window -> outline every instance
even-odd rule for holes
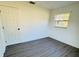
[[[61,14],[55,15],[54,19],[56,23],[55,24],[56,27],[66,27],[64,28],[68,27],[68,24],[70,13],[63,13],[65,14]]]

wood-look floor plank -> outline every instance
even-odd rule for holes
[[[6,51],[4,56],[7,57],[79,57],[79,49],[73,47],[66,44],[60,42],[56,40],[52,39],[48,37],[46,38],[44,38],[32,41],[28,42],[26,42],[18,44],[7,46]]]

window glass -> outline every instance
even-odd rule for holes
[[[68,27],[68,22],[70,14],[71,13],[65,13],[56,15],[55,16],[54,18],[56,22],[56,26],[61,27]]]

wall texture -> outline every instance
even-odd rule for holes
[[[41,38],[46,37],[48,36],[48,32],[49,34],[49,36],[57,40],[68,44],[73,46],[79,48],[79,36],[78,38],[79,32],[78,34],[79,30],[78,24],[79,22],[79,4],[71,5],[72,6],[67,6],[53,10],[50,12],[51,14],[51,19],[49,20],[49,10],[44,8],[39,7],[39,6],[27,4],[23,2],[0,2],[0,7],[3,23],[3,24],[5,28],[5,30],[4,31],[6,40],[4,41],[7,41],[7,45],[15,44],[18,43],[25,42]],[[69,25],[67,29],[61,28],[57,28],[54,26],[54,22],[53,18],[54,14],[64,13],[65,12],[69,12],[71,13],[69,21]],[[22,29],[18,31],[17,29],[19,28]],[[49,30],[48,31],[48,27],[49,25]],[[49,21],[49,24],[48,23]]]
[[[79,33],[79,4],[75,4],[73,5],[67,6],[53,10],[51,12],[51,18],[49,22],[49,33],[50,31],[49,36],[57,40],[65,43],[73,46],[79,48],[79,35],[78,37]],[[55,25],[54,22],[55,24],[54,19],[54,15],[57,14],[65,13],[66,12],[70,12],[69,25],[67,29],[65,28],[59,28],[55,27]]]
[[[29,41],[41,38],[49,36],[48,35],[48,26],[49,14],[49,10],[45,9],[46,8],[41,8],[41,7],[28,4],[26,5],[21,5],[19,9],[19,13],[18,26],[19,27],[21,28],[21,31],[17,31],[19,32],[19,36],[18,36],[21,42]]]
[[[41,38],[49,36],[48,35],[48,24],[49,14],[49,10],[44,8],[38,7],[40,6],[33,5],[27,4],[29,3],[19,2],[0,2],[1,12],[2,10],[2,14],[3,18],[2,16],[3,20],[2,18],[3,22],[3,26],[5,27],[5,32],[4,30],[5,33],[5,37],[7,42],[7,46],[8,45],[19,43],[25,42]],[[20,30],[17,29],[20,28]]]

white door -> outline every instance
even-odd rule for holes
[[[18,28],[17,26],[18,22],[17,24],[18,16],[18,9],[17,8],[7,7],[6,8],[6,12],[4,11],[5,16],[3,17],[7,18],[5,20],[6,26],[5,27],[7,40],[5,41],[7,41],[7,45],[9,45],[19,43],[20,39],[19,41],[18,37],[19,39],[18,34]]]
[[[1,19],[2,21],[1,17],[1,13],[0,15],[0,56],[1,58],[4,54],[5,50],[5,44],[4,35],[2,25]]]
[[[15,44],[19,42],[17,41],[21,41],[17,38],[19,38],[18,35],[18,29],[17,25],[18,15],[18,8],[12,7],[3,6],[1,7],[0,8],[2,9],[2,13],[1,11],[3,22],[2,20],[4,27],[4,29],[5,39],[6,37],[5,41],[7,41],[6,44],[9,45]]]

